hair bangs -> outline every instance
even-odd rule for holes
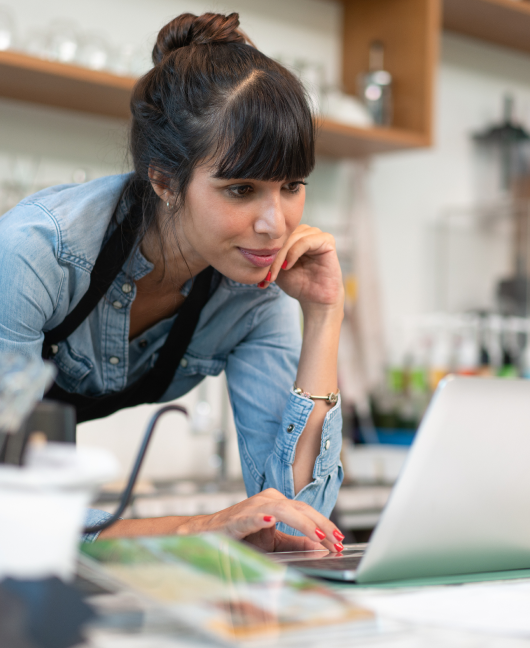
[[[221,114],[217,114],[216,142],[211,159],[215,177],[226,179],[251,179],[269,181],[295,180],[307,177],[314,168],[315,160],[314,146],[315,136],[315,124],[307,102],[289,86],[290,79],[259,70],[251,80],[242,81],[242,88],[233,94]]]

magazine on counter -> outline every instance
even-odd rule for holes
[[[231,643],[279,636],[296,631],[309,631],[340,624],[352,624],[358,628],[374,624],[374,613],[344,599],[340,594],[292,569],[274,562],[249,546],[217,534],[205,534],[198,536],[167,536],[104,540],[80,545],[82,553],[95,561],[110,576],[162,605],[180,620],[217,638]]]

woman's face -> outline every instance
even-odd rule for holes
[[[195,171],[186,195],[185,206],[180,216],[179,228],[196,263],[212,266],[222,274],[237,282],[251,284],[263,281],[278,252],[301,221],[305,199],[305,188],[301,177],[282,182],[254,180],[226,180],[213,177],[214,170],[201,165]]]

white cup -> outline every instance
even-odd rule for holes
[[[111,454],[104,450],[95,448],[77,448],[68,444],[48,443],[43,446],[28,448],[25,466],[0,465],[0,579],[7,577],[34,579],[56,576],[68,581],[74,574],[78,545],[84,522],[87,507],[99,485],[115,477],[118,468],[117,462]]]

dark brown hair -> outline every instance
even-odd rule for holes
[[[152,53],[154,67],[137,82],[131,101],[132,123],[130,141],[134,172],[131,188],[143,204],[143,232],[156,225],[156,217],[159,200],[149,181],[149,168],[156,169],[162,174],[165,183],[177,196],[176,210],[184,204],[186,192],[196,166],[204,161],[211,161],[216,177],[264,180],[292,180],[305,178],[312,171],[314,164],[314,124],[304,90],[299,80],[281,65],[263,54],[248,42],[239,28],[239,16],[235,13],[228,15],[206,13],[200,16],[182,14],[161,29]]]

